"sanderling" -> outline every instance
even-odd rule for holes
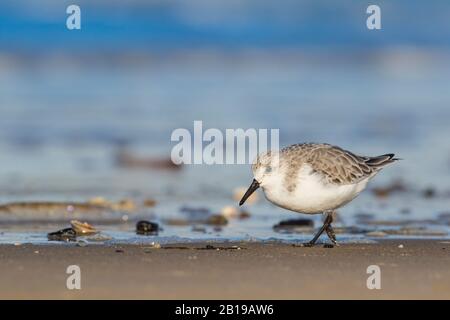
[[[276,205],[289,210],[301,213],[310,214],[325,213],[326,217],[323,225],[314,237],[306,246],[313,246],[324,230],[334,245],[336,242],[336,237],[331,225],[335,210],[343,206],[355,198],[366,186],[369,180],[377,174],[382,168],[398,159],[394,158],[394,154],[386,154],[374,157],[359,156],[341,148],[327,144],[307,143],[291,145],[278,151],[269,151],[258,156],[252,167],[254,178],[252,183],[238,205],[242,205],[253,192],[261,186],[267,199]]]

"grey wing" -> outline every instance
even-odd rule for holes
[[[312,166],[313,170],[322,174],[327,180],[330,183],[343,185],[356,183],[375,174],[386,165],[399,159],[394,158],[394,154],[387,154],[375,157],[358,156],[348,151],[332,145],[319,145],[310,151],[307,162]]]

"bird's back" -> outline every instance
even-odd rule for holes
[[[374,157],[364,156],[360,156],[336,146],[320,143],[306,143],[292,145],[281,150],[281,160],[286,164],[289,171],[286,175],[293,178],[304,163],[310,165],[313,171],[321,174],[328,183],[341,185],[350,184],[354,184],[362,180],[374,175],[385,166],[397,160],[394,154],[386,154]]]

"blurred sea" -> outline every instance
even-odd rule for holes
[[[0,202],[21,201],[82,201],[98,195],[112,200],[155,198],[159,205],[148,214],[157,219],[178,214],[183,205],[209,207],[213,212],[233,203],[232,189],[251,183],[250,165],[186,166],[178,172],[119,168],[116,162],[117,153],[124,148],[142,157],[166,157],[175,143],[170,142],[171,131],[178,128],[193,129],[193,120],[202,120],[205,128],[280,128],[281,146],[304,141],[329,142],[363,155],[374,155],[395,152],[403,161],[385,170],[373,180],[374,187],[400,179],[412,190],[380,201],[367,192],[342,210],[343,225],[355,224],[354,215],[368,211],[378,219],[432,219],[446,233],[449,225],[439,225],[438,216],[448,212],[450,201],[450,89],[450,3],[446,1],[381,1],[383,30],[370,32],[365,26],[367,3],[359,1],[255,1],[77,1],[82,10],[82,31],[68,31],[65,27],[67,1],[18,1],[0,2]],[[218,233],[197,234],[186,228],[166,226],[163,237],[291,239],[299,236],[275,233],[271,226],[281,219],[299,217],[262,201],[250,209],[252,218],[244,222],[234,222]],[[439,194],[434,199],[424,199],[420,192],[430,186]],[[3,230],[30,231],[30,226],[17,228],[3,224]],[[20,238],[13,233],[0,241],[13,242]],[[46,239],[44,232],[34,239]]]

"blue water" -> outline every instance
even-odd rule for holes
[[[124,49],[149,48],[157,50],[170,50],[183,48],[216,47],[231,49],[251,47],[295,47],[314,46],[318,47],[347,46],[378,48],[382,46],[450,46],[450,2],[443,0],[425,2],[416,0],[376,1],[382,11],[382,32],[369,32],[366,27],[366,8],[371,3],[355,0],[335,1],[331,0],[307,1],[290,0],[214,1],[203,0],[199,1],[103,1],[81,0],[76,2],[82,9],[82,31],[68,31],[65,26],[66,8],[70,3],[65,1],[41,0],[8,0],[0,2],[0,47],[3,51],[16,49],[42,51],[54,50],[71,51],[89,51],[98,49],[120,51]]]

